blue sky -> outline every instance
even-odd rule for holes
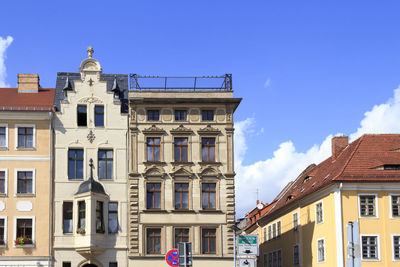
[[[0,72],[7,74],[3,82],[15,88],[17,73],[39,73],[42,87],[54,87],[57,71],[77,71],[79,64],[86,56],[86,48],[91,44],[95,50],[94,57],[99,60],[105,73],[134,73],[152,75],[218,75],[232,72],[235,97],[244,97],[234,119],[239,123],[238,164],[238,215],[251,208],[255,201],[245,203],[242,199],[260,189],[260,198],[265,202],[271,201],[284,182],[296,178],[296,174],[311,160],[317,161],[328,156],[327,152],[307,157],[310,149],[317,147],[320,152],[327,137],[336,133],[355,134],[362,121],[368,118],[365,112],[374,110],[374,105],[386,105],[388,109],[397,107],[394,93],[400,82],[400,38],[399,1],[232,1],[219,0],[215,1],[115,1],[104,3],[100,1],[43,1],[1,1],[0,8],[3,12],[0,18],[0,38],[12,37],[12,41],[2,55],[5,68],[0,66]],[[253,174],[245,171],[258,163],[278,159],[276,155],[286,144],[292,144],[292,152],[306,157],[298,166],[282,165],[283,170],[290,169],[294,171],[283,174],[276,169],[273,174],[264,169],[258,170],[264,175],[248,187],[241,189],[242,181],[250,181]],[[397,128],[383,126],[368,131],[397,131]],[[274,189],[266,189],[270,183],[275,185]],[[394,96],[394,103],[389,103]]]

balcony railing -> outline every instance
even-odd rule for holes
[[[200,91],[215,90],[228,91],[232,91],[232,74],[226,74],[222,76],[209,76],[187,77],[179,77],[151,76],[143,76],[135,74],[130,74],[130,90],[165,90]]]

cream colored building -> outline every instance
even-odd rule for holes
[[[37,74],[18,74],[18,88],[0,88],[0,266],[51,266],[52,257],[51,248],[51,192],[52,170],[52,123],[54,96],[54,89],[47,89],[39,87],[39,78]]]
[[[130,133],[131,145],[129,179],[129,266],[166,266],[165,254],[180,241],[192,242],[193,266],[199,267],[210,266],[233,266],[233,233],[230,228],[234,223],[235,212],[233,138],[233,114],[240,102],[241,98],[233,98],[230,74],[223,77],[226,87],[221,90],[149,90],[140,87],[142,80],[136,75],[132,75],[132,84],[135,88],[129,92],[130,118]]]
[[[54,250],[55,266],[60,267],[93,266],[104,267],[127,266],[127,220],[128,214],[127,191],[127,150],[128,108],[127,101],[128,75],[103,74],[99,62],[92,58],[93,49],[88,49],[89,58],[83,60],[79,68],[79,73],[58,73],[55,99],[56,113],[54,128],[55,132],[54,229]],[[93,159],[93,170],[89,165]]]

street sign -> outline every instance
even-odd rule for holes
[[[255,267],[255,259],[253,258],[239,258],[239,266],[242,267]]]
[[[165,259],[168,265],[174,267],[178,266],[179,264],[179,254],[177,249],[172,249],[168,251],[165,257]]]
[[[192,246],[191,242],[180,242],[178,243],[179,261],[179,267],[191,267],[192,265]]]
[[[258,235],[239,235],[238,238],[238,254],[241,255],[253,256],[257,256],[259,255],[258,248]]]

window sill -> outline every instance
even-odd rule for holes
[[[8,196],[7,195],[6,193],[0,193],[0,198],[4,198]],[[1,247],[1,243],[0,245]]]
[[[146,161],[142,163],[145,165],[166,165],[166,162],[160,161]]]
[[[213,161],[200,161],[199,164],[202,165],[221,165],[221,162]]]
[[[175,165],[194,165],[194,163],[189,161],[172,161],[174,162],[170,162],[170,164]]]
[[[375,216],[359,216],[359,219],[379,219],[379,217]]]
[[[8,147],[0,147],[0,151],[8,151]]]
[[[73,182],[81,182],[85,179],[81,178],[68,178],[68,181]]]
[[[106,182],[114,182],[114,178],[98,178],[99,181]]]
[[[212,209],[203,209],[198,211],[201,213],[217,213],[222,214],[224,213],[220,210]]]
[[[168,213],[168,211],[160,209],[145,209],[147,210],[142,210],[142,212],[147,213]]]
[[[14,248],[35,248],[35,245],[33,244],[26,244],[22,245],[14,245]]]
[[[28,198],[35,197],[35,194],[31,193],[18,193],[14,196],[19,197],[21,197],[26,198],[24,197]]]
[[[174,209],[176,210],[172,210],[172,212],[181,213],[197,213],[193,210],[189,209]]]
[[[16,150],[19,151],[36,151],[36,148],[34,147],[16,147]]]

